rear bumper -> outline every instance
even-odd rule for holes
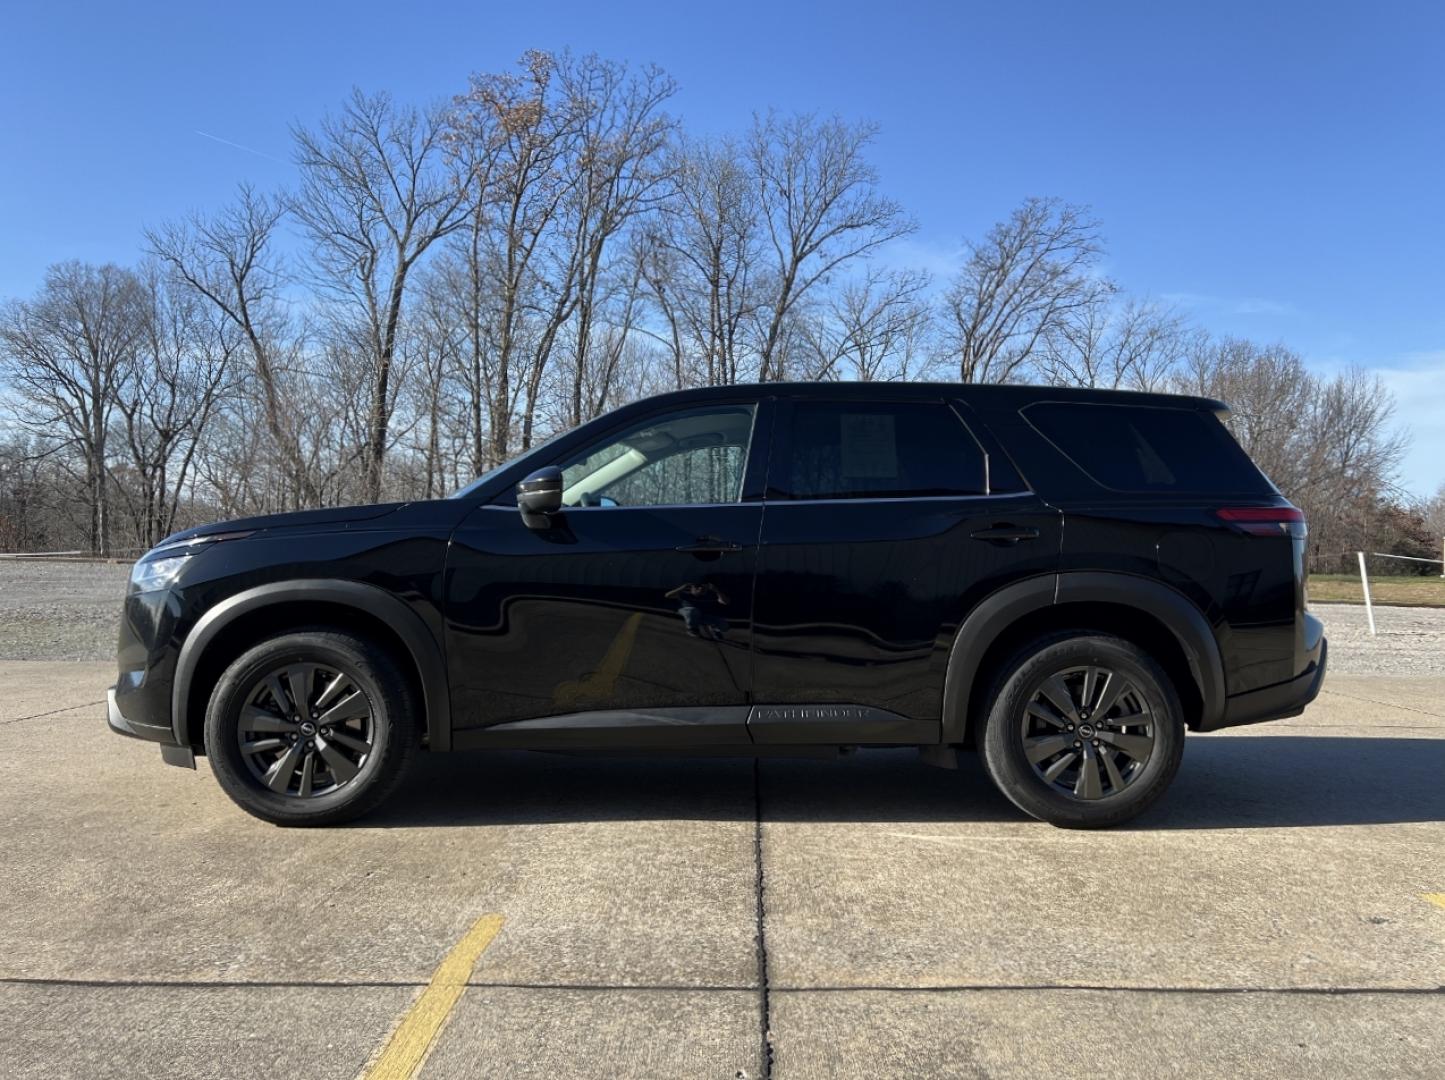
[[[117,702],[115,687],[107,689],[107,722],[111,731],[129,737],[160,744],[162,758],[166,763],[183,767],[196,768],[193,750],[175,744],[173,731],[170,727],[147,724],[129,719],[123,715]]]
[[[1212,730],[1297,716],[1314,700],[1320,691],[1324,679],[1327,662],[1327,643],[1321,632],[1306,669],[1294,679],[1258,690],[1228,697],[1220,721],[1204,730]]]

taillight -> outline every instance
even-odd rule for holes
[[[1307,530],[1303,511],[1291,506],[1279,507],[1239,507],[1218,509],[1215,515],[1240,531],[1251,535],[1268,536],[1285,535],[1302,538]]]

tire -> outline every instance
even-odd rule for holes
[[[418,744],[413,693],[391,654],[360,636],[329,628],[309,628],[267,639],[248,650],[225,671],[211,695],[204,727],[205,748],[215,776],[228,797],[253,816],[283,826],[327,826],[355,819],[379,806],[397,786]],[[298,694],[307,701],[308,714],[294,712]]]
[[[988,696],[982,743],[982,760],[991,779],[1007,798],[1030,816],[1064,828],[1103,828],[1129,821],[1152,805],[1170,784],[1181,763],[1185,733],[1182,706],[1171,680],[1149,654],[1131,642],[1115,636],[1081,630],[1054,634],[1031,643],[1005,665]]]

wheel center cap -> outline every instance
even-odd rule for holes
[[[307,721],[300,724],[300,730],[303,735],[310,737],[316,734],[317,729],[314,723]]]
[[[1078,726],[1078,733],[1082,739],[1092,739],[1095,734],[1095,729],[1092,724],[1085,723]]]

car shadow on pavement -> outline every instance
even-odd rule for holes
[[[1183,765],[1173,785],[1154,809],[1135,824],[1140,828],[1183,829],[1365,825],[1445,821],[1445,738],[1213,734],[1187,739]]]
[[[1445,818],[1445,739],[1216,734],[1189,738],[1180,774],[1158,805],[1125,828],[1137,830],[1270,828],[1436,822]],[[676,756],[628,757],[500,752],[420,756],[415,771],[386,806],[360,823],[364,827],[402,828],[634,820],[753,820],[758,810],[751,759]],[[760,762],[762,817],[769,822],[1017,822],[1029,820],[992,787],[975,754],[961,755],[958,771],[929,768],[910,750],[867,750],[832,761],[771,757]]]

